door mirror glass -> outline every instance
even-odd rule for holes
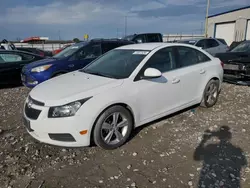
[[[158,69],[152,68],[147,68],[144,72],[144,77],[147,78],[158,78],[162,76],[162,74]]]
[[[137,42],[135,43],[142,43],[142,41],[143,40],[139,39],[134,40]]]

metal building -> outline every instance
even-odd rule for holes
[[[241,8],[225,12],[214,15],[209,16],[208,19],[208,37],[224,38],[228,45],[229,45],[234,41],[250,40],[250,6],[249,6]]]

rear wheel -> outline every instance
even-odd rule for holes
[[[121,106],[114,106],[109,108],[101,114],[97,121],[94,129],[93,136],[95,144],[104,149],[109,149],[107,150],[115,149],[119,147],[125,143],[129,137],[133,128],[133,122],[132,117],[129,111],[125,108]]]
[[[219,81],[217,80],[210,80],[206,86],[203,94],[203,98],[201,104],[202,108],[203,107],[209,108],[215,105],[218,99],[219,93]]]

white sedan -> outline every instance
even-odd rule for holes
[[[40,141],[49,144],[68,147],[89,146],[92,140],[99,146],[105,149],[114,149],[124,144],[128,139],[133,129],[144,124],[181,110],[196,104],[200,104],[205,107],[212,107],[217,101],[223,77],[223,65],[219,59],[213,57],[206,52],[194,46],[184,44],[172,43],[145,43],[143,44],[136,44],[120,47],[109,52],[100,57],[84,68],[49,80],[35,87],[30,93],[25,102],[23,115],[24,123],[30,135]]]

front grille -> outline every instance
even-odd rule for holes
[[[63,133],[65,134],[48,134],[51,139],[53,140],[65,142],[76,142],[76,140],[74,138],[71,134]]]
[[[28,118],[35,120],[38,118],[41,112],[41,110],[38,110],[30,107],[30,109],[26,103],[25,108],[25,113]]]
[[[29,96],[29,101],[32,101],[33,104],[40,106],[44,106],[46,104],[44,103],[34,99]]]

